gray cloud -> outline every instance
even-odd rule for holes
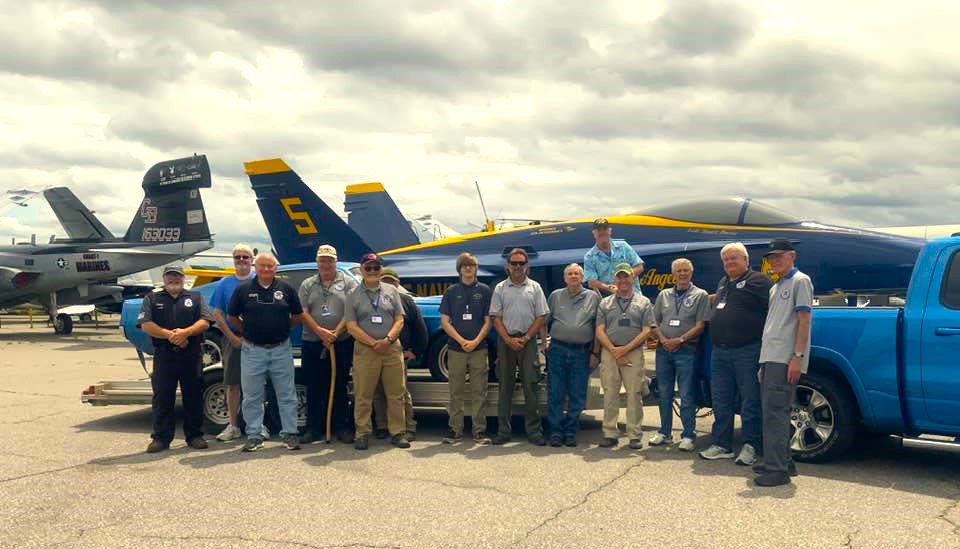
[[[706,0],[682,0],[668,3],[665,12],[654,22],[653,35],[661,40],[671,50],[684,55],[725,54],[736,52],[752,35],[754,20],[753,15],[738,4]]]

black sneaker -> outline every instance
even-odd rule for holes
[[[369,445],[369,435],[361,435],[356,437],[355,441],[354,446],[356,450],[367,450]]]
[[[553,434],[550,438],[550,446],[555,447],[560,447],[563,445],[563,441],[562,437],[558,434]]]
[[[565,446],[570,447],[576,447],[577,445],[577,441],[575,436],[573,435],[568,435],[564,438],[564,442]]]
[[[406,433],[406,437],[409,442],[412,442],[416,440],[416,435],[415,431],[407,431]]]
[[[462,442],[463,438],[462,434],[449,429],[447,433],[442,440],[442,443],[447,444],[454,444]]]
[[[634,450],[641,449],[643,445],[641,439],[637,438],[639,439],[631,439],[629,442],[629,448]]]
[[[169,444],[168,444],[156,439],[153,439],[146,449],[146,453],[158,453],[166,450],[169,448]]]
[[[248,438],[241,451],[244,452],[255,452],[263,448],[263,439],[259,438]]]
[[[294,434],[287,434],[282,437],[284,443],[287,449],[291,451],[300,450],[300,444],[298,435]]]
[[[752,467],[753,473],[760,475],[764,474],[768,472],[764,464],[757,464]],[[798,476],[797,469],[795,463],[791,461],[788,465],[787,472],[789,476],[794,477]]]
[[[325,437],[317,435],[309,431],[303,435],[299,437],[300,444],[311,444],[315,442],[323,440]]]
[[[781,472],[767,472],[758,476],[754,480],[754,484],[763,487],[774,487],[788,484],[791,482],[788,474]]]
[[[503,445],[511,441],[511,435],[499,433],[493,438],[492,443],[494,445]]]
[[[410,444],[405,435],[406,434],[400,433],[402,434],[393,435],[391,438],[391,444],[399,448],[404,449],[409,448]]]
[[[194,449],[202,450],[208,448],[208,444],[206,440],[201,436],[199,436],[192,439],[188,442],[188,446]]]
[[[542,434],[535,434],[529,437],[529,442],[536,446],[544,446],[547,444],[545,439]]]
[[[618,439],[609,437],[604,437],[598,445],[603,448],[612,448],[618,446]]]
[[[345,444],[352,444],[355,440],[355,436],[353,432],[348,430],[341,430],[337,435],[337,439],[341,442]]]
[[[375,438],[380,439],[386,439],[389,435],[389,431],[386,429],[375,429],[374,434]]]
[[[478,445],[490,445],[492,442],[490,438],[486,436],[486,434],[482,432],[477,432],[479,433],[474,433],[472,438],[474,443]]]

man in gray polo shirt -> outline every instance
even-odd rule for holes
[[[680,414],[683,430],[678,448],[683,451],[692,451],[694,447],[696,418],[696,375],[695,368],[698,341],[709,315],[709,297],[706,291],[692,284],[693,264],[687,258],[677,258],[671,265],[675,286],[659,292],[654,309],[654,314],[657,325],[656,331],[659,341],[656,353],[656,369],[661,427],[658,433],[650,442],[651,447],[672,442],[672,428],[674,385],[678,384],[681,397]]]
[[[558,447],[564,444],[571,447],[576,446],[576,436],[579,426],[579,419],[585,405],[589,372],[588,353],[593,353],[595,333],[596,312],[600,299],[598,292],[583,288],[583,269],[574,262],[563,269],[566,287],[553,291],[548,300],[550,314],[547,321],[550,336],[547,354],[548,364],[548,422],[551,428],[550,446]],[[564,403],[567,410],[564,415]]]
[[[631,449],[639,449],[643,446],[641,428],[643,416],[642,397],[645,387],[643,346],[655,326],[653,308],[648,298],[634,291],[634,269],[629,263],[619,263],[614,270],[617,292],[603,299],[598,308],[596,324],[596,336],[603,349],[601,356],[600,374],[604,397],[603,439],[599,446],[611,448],[617,445],[619,434],[618,422],[620,406],[620,388],[625,386],[627,403],[626,420],[626,431]]]
[[[391,443],[400,448],[409,448],[410,444],[405,434],[404,396],[405,386],[402,346],[398,340],[404,321],[404,312],[397,288],[379,281],[382,264],[380,259],[375,253],[368,253],[360,260],[363,276],[363,284],[357,287],[347,298],[344,315],[348,332],[355,338],[352,370],[354,386],[356,435],[355,448],[359,450],[367,450],[372,429],[371,418],[373,397],[378,383],[382,382],[387,402],[388,427],[392,436]]]
[[[770,290],[769,308],[764,327],[760,357],[761,369],[759,373],[762,393],[764,463],[753,467],[758,476],[753,480],[757,486],[771,487],[790,483],[790,476],[797,474],[791,458],[790,439],[790,414],[797,382],[808,369],[812,312],[813,286],[810,278],[795,268],[796,251],[788,239],[778,238],[771,242],[766,257],[779,278]]]
[[[493,320],[498,337],[498,375],[499,383],[498,406],[498,433],[493,441],[494,445],[510,442],[511,434],[512,401],[517,369],[519,368],[524,392],[526,423],[526,434],[531,443],[540,446],[545,445],[538,408],[538,396],[540,373],[536,360],[536,336],[543,326],[548,307],[541,286],[535,281],[527,277],[528,256],[525,250],[516,247],[509,253],[507,267],[509,278],[497,284],[493,292],[489,313]]]

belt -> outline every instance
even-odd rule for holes
[[[760,343],[759,341],[752,341],[745,343],[739,344],[733,345],[735,344],[723,344],[714,342],[714,345],[720,348],[725,349],[731,349],[740,348]]]
[[[283,341],[281,342],[264,344],[260,344],[252,342],[249,342],[254,346],[269,349],[278,347],[286,343]]]
[[[550,341],[550,345],[561,345],[559,346],[575,349],[585,349],[587,346],[592,344],[592,342],[582,343],[570,343],[551,338]]]

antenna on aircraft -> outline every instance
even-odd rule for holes
[[[489,218],[485,206],[480,188],[478,183],[475,179],[475,184],[478,194],[484,218],[484,232],[495,232],[495,227],[494,220]]]

